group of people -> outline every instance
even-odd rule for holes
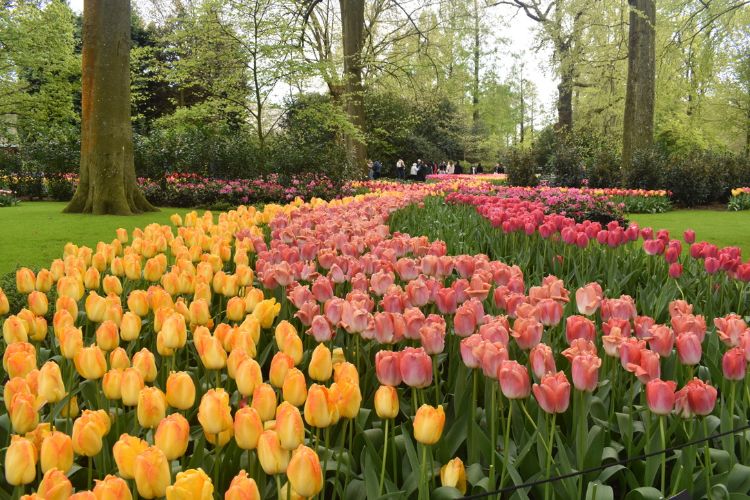
[[[485,173],[481,162],[470,166],[466,172],[460,161],[443,161],[439,163],[426,161],[419,159],[411,165],[407,172],[406,164],[403,159],[399,159],[396,163],[395,167],[396,177],[399,179],[407,179],[415,181],[425,181],[427,176],[431,174],[461,174],[468,173],[473,175]],[[376,179],[382,177],[383,171],[382,163],[377,160],[373,161],[368,161],[369,175],[370,179]],[[491,171],[495,173],[504,173],[504,167],[499,161]]]

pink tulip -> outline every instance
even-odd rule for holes
[[[742,333],[747,330],[747,325],[743,319],[737,314],[730,314],[722,318],[715,318],[714,323],[719,338],[726,344],[730,346],[734,346],[738,345]]]
[[[637,315],[634,301],[629,295],[623,295],[619,298],[611,299],[603,299],[601,303],[601,311],[602,321],[607,321],[611,318],[623,320],[628,320],[633,319]]]
[[[681,334],[677,335],[676,340],[677,353],[681,364],[686,365],[697,365],[700,361],[702,354],[702,348],[700,340],[694,333],[686,332]]]
[[[685,301],[683,300],[674,300],[669,303],[668,307],[670,318],[683,315],[691,315],[693,311],[693,306]]]
[[[334,333],[328,320],[323,315],[317,315],[313,317],[310,327],[307,331],[307,333],[312,335],[317,342],[325,342],[330,340],[334,337]]]
[[[634,326],[634,332],[636,337],[640,339],[648,339],[650,336],[650,331],[651,327],[655,325],[655,320],[648,316],[636,316],[633,322]]]
[[[319,276],[315,281],[312,286],[312,293],[316,300],[321,303],[325,302],[331,298],[334,294],[331,280],[323,276]]]
[[[566,338],[569,344],[575,339],[583,339],[591,341],[594,341],[596,336],[596,328],[594,323],[586,317],[577,315],[571,315],[566,318]]]
[[[409,282],[406,286],[406,295],[407,299],[412,306],[421,307],[429,303],[431,298],[431,292],[425,281],[420,278]]]
[[[497,377],[499,367],[502,362],[509,359],[508,353],[503,344],[484,341],[477,348],[477,353],[481,360],[481,366],[485,376],[493,379]]]
[[[506,316],[497,316],[495,317],[487,316],[488,320],[479,327],[479,334],[482,339],[492,342],[499,342],[507,346],[509,341],[509,324]]]
[[[675,403],[675,392],[677,384],[673,381],[664,381],[658,378],[654,378],[646,383],[646,400],[651,412],[657,415],[669,415],[673,410]]]
[[[414,340],[420,339],[419,332],[426,319],[423,312],[419,308],[411,307],[404,310],[403,318],[405,322],[406,330],[404,336],[409,339]]]
[[[476,349],[483,341],[477,333],[461,340],[460,345],[460,353],[465,366],[471,369],[477,368],[480,366],[481,360],[477,355]]]
[[[653,325],[648,332],[650,337],[648,340],[649,348],[657,353],[662,357],[669,357],[672,353],[675,341],[675,336],[672,329],[665,325]]]
[[[454,331],[458,336],[465,337],[472,334],[475,330],[477,325],[476,317],[471,309],[463,307],[458,308],[454,317]]]
[[[427,318],[424,324],[420,330],[420,337],[421,343],[427,354],[434,355],[443,352],[445,345],[446,326],[445,321],[442,317],[435,314],[430,314]]]
[[[564,413],[567,409],[569,405],[570,393],[570,385],[564,373],[561,371],[554,374],[549,374],[543,377],[539,384],[534,384],[532,388],[535,397],[541,409],[547,413]]]
[[[595,355],[589,353],[580,355],[574,357],[572,361],[572,379],[574,387],[579,391],[593,392],[596,388],[598,384],[598,371],[602,363],[601,359]]]
[[[710,414],[714,409],[717,397],[717,390],[712,386],[696,378],[690,381],[681,389],[675,395],[675,412],[684,418],[689,418],[695,415],[704,416]]]
[[[659,378],[661,374],[660,367],[660,357],[658,353],[647,349],[642,349],[638,363],[628,363],[625,368],[628,371],[635,374],[638,379],[644,384],[653,379]]]
[[[695,242],[696,236],[695,231],[691,229],[688,229],[684,231],[684,240],[687,244],[691,244]]]
[[[675,262],[671,264],[670,265],[668,271],[669,276],[674,279],[677,279],[682,276],[683,272],[683,267],[680,263]]]
[[[722,365],[724,377],[728,380],[740,381],[744,379],[746,374],[747,363],[745,350],[741,347],[734,347],[723,354]]]
[[[510,360],[501,362],[497,376],[501,390],[504,396],[510,399],[522,399],[528,397],[531,391],[529,374],[526,368],[515,361]]]
[[[341,320],[343,310],[345,301],[338,297],[334,297],[325,302],[323,309],[325,315],[329,322],[333,325],[337,325]]]
[[[576,297],[576,305],[579,313],[587,316],[591,316],[599,309],[603,296],[603,292],[601,286],[597,283],[593,282],[577,290],[575,295]]]
[[[418,348],[406,347],[400,354],[399,366],[402,379],[405,384],[411,387],[419,388],[423,388],[432,384],[433,377],[431,357],[422,348]]]
[[[391,272],[387,272],[382,270],[373,274],[370,279],[370,288],[375,295],[379,296],[383,296],[389,288],[393,285],[395,280],[395,275]]]
[[[560,323],[561,319],[562,319],[563,309],[562,305],[557,301],[550,299],[542,299],[536,306],[539,312],[539,318],[542,324],[546,326],[554,326]]]
[[[577,356],[587,354],[598,356],[596,345],[591,341],[583,339],[574,339],[570,344],[570,346],[561,353],[571,362]]]
[[[634,364],[638,365],[640,362],[642,352],[646,346],[646,342],[633,337],[628,337],[623,339],[619,346],[619,355],[623,368],[627,369],[628,364]]]
[[[537,379],[541,379],[545,374],[557,372],[555,364],[554,355],[550,347],[542,343],[540,343],[532,348],[529,355],[529,362],[532,372]]]
[[[543,325],[535,319],[531,318],[517,318],[514,322],[513,327],[510,335],[515,338],[518,345],[522,350],[528,350],[540,342],[543,332]]]
[[[376,376],[381,385],[398,386],[402,380],[400,369],[400,352],[381,350],[376,354],[375,359]]]

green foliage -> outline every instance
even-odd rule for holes
[[[651,148],[635,151],[632,158],[630,168],[623,172],[624,187],[636,189],[659,189],[664,188],[665,169],[668,157],[661,147],[653,147]]]
[[[530,150],[519,148],[512,148],[509,153],[506,164],[507,164],[506,171],[508,184],[512,186],[535,186],[537,183],[535,156]]]

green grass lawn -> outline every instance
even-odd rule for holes
[[[684,229],[693,229],[696,233],[696,241],[708,241],[721,246],[740,246],[745,260],[750,256],[750,211],[733,212],[718,210],[677,210],[661,214],[632,214],[629,219],[638,223],[643,227],[650,226],[655,229],[668,229],[673,237],[681,239]]]
[[[183,214],[191,211],[187,209],[163,208],[160,212],[148,213],[132,216],[97,216],[77,214],[63,214],[62,210],[66,204],[61,202],[23,202],[17,206],[0,208],[0,275],[14,270],[17,266],[40,267],[48,267],[53,259],[61,257],[64,245],[70,241],[78,245],[85,245],[93,248],[99,241],[110,241],[115,238],[116,228],[123,227],[130,231],[136,227],[143,227],[152,222],[168,224],[170,215],[177,213]]]
[[[124,216],[97,216],[61,213],[65,203],[51,202],[25,202],[15,207],[0,208],[0,275],[12,271],[18,266],[47,267],[53,259],[60,257],[65,243],[71,241],[79,245],[86,245],[93,248],[98,241],[111,241],[115,236],[115,230],[121,226],[131,230],[136,227],[143,227],[152,222],[169,223],[169,216],[176,212],[184,215],[189,209],[164,208],[159,212],[128,217]],[[684,230],[690,227],[696,231],[698,240],[706,240],[721,246],[741,246],[745,258],[750,257],[750,211],[740,212],[731,212],[716,210],[678,210],[662,214],[635,214],[629,218],[643,226],[650,226],[655,229],[668,228],[674,237],[681,238]]]

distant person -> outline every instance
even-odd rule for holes
[[[418,162],[417,164],[416,162],[412,164],[410,171],[410,177],[409,175],[410,180],[417,180],[417,176],[419,171]]]
[[[504,167],[503,167],[501,162],[497,162],[494,168],[494,173],[497,174],[503,174],[504,172]]]
[[[483,174],[483,168],[481,163],[480,161],[477,165],[475,174]]]
[[[374,175],[373,162],[372,160],[368,160],[367,162],[368,170],[368,179],[372,180],[374,179]]]
[[[457,161],[454,168],[454,172],[456,175],[460,175],[463,174],[463,168],[460,163],[460,161]]]
[[[418,170],[417,176],[417,180],[423,182],[426,180],[426,177],[431,170],[431,169],[426,163],[422,163]]]
[[[450,175],[454,174],[455,169],[453,161],[449,161],[446,168],[446,173]]]
[[[402,181],[405,177],[405,163],[403,159],[399,159],[396,163],[396,175],[398,179],[402,179]]]
[[[380,161],[379,160],[375,160],[373,164],[373,179],[378,179],[381,177],[382,169],[382,165]]]

